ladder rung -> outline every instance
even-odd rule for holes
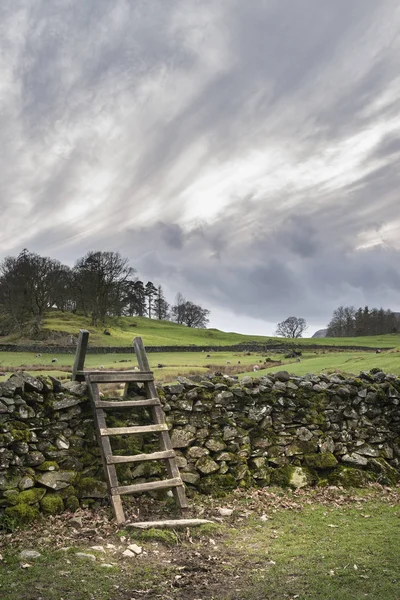
[[[160,400],[157,398],[153,398],[149,399],[134,400],[120,401],[99,401],[95,402],[96,408],[117,408],[115,409],[134,407],[138,407],[155,406],[160,405]]]
[[[140,454],[128,456],[116,456],[114,455],[106,457],[107,464],[132,463],[136,462],[158,460],[162,459],[175,458],[175,450],[168,450],[164,451],[155,452],[148,454]]]
[[[121,382],[119,383],[136,382],[145,382],[154,380],[154,376],[152,372],[128,371],[117,372],[115,371],[103,371],[93,372],[84,372],[84,375],[88,378],[91,383],[114,383]]]
[[[156,481],[117,487],[111,489],[112,495],[128,494],[131,493],[161,489],[183,486],[183,481],[179,478],[174,478],[170,479]]]
[[[132,434],[150,433],[157,432],[168,431],[168,426],[165,424],[154,424],[156,425],[138,426],[123,427],[105,428],[100,428],[100,435],[103,436],[121,435]]]

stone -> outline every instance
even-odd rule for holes
[[[206,448],[214,452],[219,452],[225,449],[226,448],[226,444],[224,442],[221,438],[209,438],[205,443]]]
[[[321,440],[319,444],[319,448],[322,454],[323,453],[328,452],[333,453],[335,448],[335,443],[332,437],[328,436],[323,440]]]
[[[290,376],[288,372],[286,371],[279,371],[274,374],[275,379],[282,382],[286,382],[290,380]]]
[[[76,557],[88,560],[94,562],[96,561],[96,556],[92,554],[81,552],[77,552],[75,555]]]
[[[209,454],[209,450],[205,448],[198,446],[193,446],[188,449],[187,453],[187,457],[190,459],[197,459],[201,458],[201,457]]]
[[[234,427],[230,426],[226,426],[223,430],[223,439],[224,441],[228,441],[234,439],[237,435],[237,429]]]
[[[128,546],[128,550],[129,550],[135,554],[137,555],[141,554],[143,550],[142,547],[139,546],[135,544],[131,544]]]
[[[342,456],[342,461],[345,462],[359,466],[365,466],[368,464],[368,460],[363,456],[357,453],[353,452],[352,454],[346,454]]]
[[[180,474],[183,482],[188,483],[194,485],[199,481],[200,477],[201,476],[197,473],[183,471],[182,470]]]
[[[22,477],[18,485],[18,486],[21,491],[29,489],[33,487],[34,487],[34,481],[31,477],[27,476],[23,477]]]
[[[63,489],[67,487],[75,480],[77,473],[73,471],[57,471],[53,472],[46,472],[42,474],[38,477],[37,481],[44,486],[56,491]]]
[[[67,397],[64,398],[53,403],[53,407],[52,407],[55,411],[67,409],[80,404],[81,403],[85,401],[85,398]]]
[[[32,451],[34,452],[29,452],[26,456],[25,460],[25,464],[32,467],[37,466],[41,464],[45,461],[45,457],[44,456],[41,452],[37,451]]]
[[[294,467],[289,479],[289,485],[297,489],[305,487],[310,484],[308,474],[300,467]]]
[[[87,395],[87,388],[86,383],[82,382],[73,381],[69,381],[67,382],[62,384],[62,391],[66,391],[71,394],[73,395],[82,397]]]
[[[357,452],[358,454],[363,456],[374,457],[374,458],[379,457],[379,453],[380,454],[378,449],[366,444],[359,447],[357,447]]]
[[[209,457],[207,456],[203,456],[196,462],[195,466],[197,470],[206,475],[217,472],[219,469],[219,465],[213,460]]]
[[[233,509],[224,507],[220,507],[217,509],[220,516],[224,517],[231,516],[233,512]]]
[[[38,393],[42,392],[44,387],[43,382],[36,378],[25,372],[22,372],[21,377],[23,381],[25,391],[31,391],[38,392]]]
[[[196,438],[195,434],[193,432],[186,429],[173,429],[171,436],[171,443],[173,448],[184,448],[189,446]]]
[[[298,429],[297,428],[296,435],[300,441],[309,441],[312,439],[313,435],[310,430],[305,427],[302,427]]]
[[[128,549],[126,549],[122,554],[123,556],[128,558],[132,558],[136,557],[136,554],[130,550]]]
[[[60,450],[65,450],[69,449],[70,445],[70,443],[63,435],[59,435],[56,440],[56,447]]]
[[[75,528],[82,528],[83,526],[83,522],[82,517],[80,517],[76,516],[76,517],[71,518],[68,522],[69,525]]]
[[[183,390],[185,389],[183,385],[181,384],[172,384],[174,385],[169,385],[165,386],[165,388],[169,394],[180,394],[185,391]]]
[[[22,550],[19,556],[20,560],[34,560],[41,557],[41,553],[37,551],[33,550]]]

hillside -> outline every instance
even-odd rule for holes
[[[89,318],[67,312],[50,311],[43,324],[41,340],[21,339],[15,336],[0,337],[0,344],[12,343],[17,344],[36,344],[67,345],[70,340],[70,336],[77,336],[79,329],[87,329],[90,333],[90,346],[131,346],[134,336],[141,336],[147,346],[187,346],[191,345],[204,346],[225,346],[249,342],[267,343],[274,344],[292,343],[291,340],[266,336],[245,335],[232,332],[224,332],[217,329],[194,329],[167,321],[150,320],[144,317],[121,317],[110,318],[106,328],[110,335],[104,335],[104,327],[92,327]],[[391,348],[400,346],[400,334],[352,338],[312,338],[296,339],[296,345],[312,345],[342,347],[354,346],[376,348]]]

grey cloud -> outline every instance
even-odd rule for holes
[[[56,2],[19,0],[1,3],[0,42],[9,54],[0,69],[15,63],[9,74],[9,96],[0,96],[0,140],[5,151],[0,160],[0,203],[7,230],[2,241],[2,253],[18,252],[22,246],[71,262],[92,248],[118,250],[129,257],[140,276],[158,281],[199,301],[243,315],[275,321],[294,313],[309,319],[326,320],[337,303],[399,305],[399,251],[391,247],[358,250],[358,239],[371,230],[380,235],[386,224],[397,220],[399,179],[398,165],[399,131],[383,134],[359,160],[351,177],[319,181],[318,174],[326,165],[316,166],[315,177],[297,185],[296,168],[329,152],[334,140],[339,150],[349,140],[397,114],[396,95],[390,96],[397,73],[398,45],[386,43],[385,28],[396,2],[303,0],[293,3],[232,0],[205,3],[161,0],[132,2],[100,0]],[[205,217],[201,223],[185,223],[186,199],[206,175],[267,147],[271,154],[283,152],[295,173],[279,186],[265,191],[255,178],[246,191],[231,190],[225,206],[210,222]],[[84,203],[92,207],[88,215],[80,216],[79,209]],[[266,160],[265,175],[276,175]],[[8,36],[14,35],[11,51]]]

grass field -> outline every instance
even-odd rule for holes
[[[136,600],[140,598],[170,600],[358,600],[399,600],[400,566],[399,490],[376,487],[362,490],[321,489],[293,492],[270,488],[234,492],[225,498],[195,497],[190,503],[191,516],[201,515],[216,522],[217,526],[170,531],[134,532],[130,529],[120,530],[110,520],[108,510],[79,511],[84,525],[78,530],[70,527],[68,514],[45,519],[25,529],[0,537],[0,552],[3,558],[0,571],[0,597],[4,600]],[[172,505],[149,504],[149,511],[156,510],[158,518],[171,518]],[[139,556],[126,557],[122,554],[131,542],[143,549]],[[21,560],[20,553],[23,549],[37,550],[38,558]],[[220,506],[232,509],[232,516],[220,518]]]
[[[63,332],[70,334],[77,335],[79,329],[87,329],[90,333],[90,345],[97,346],[130,346],[134,337],[139,335],[143,338],[145,345],[189,345],[220,346],[237,344],[246,342],[275,343],[291,343],[286,339],[267,336],[246,335],[230,332],[225,332],[215,329],[194,329],[171,322],[153,320],[143,317],[131,317],[110,318],[106,327],[111,336],[104,335],[104,326],[95,328],[91,326],[90,319],[83,316],[65,312],[50,311],[43,324],[43,332]],[[400,347],[400,334],[347,338],[307,338],[295,340],[297,345],[361,346],[374,348],[378,347],[385,348]],[[33,340],[19,339],[15,336],[0,337],[0,343],[34,343]],[[64,343],[60,337],[59,344]]]
[[[295,375],[303,376],[308,373],[332,372],[336,370],[347,373],[358,374],[362,371],[368,371],[374,368],[379,368],[384,371],[395,374],[400,375],[400,352],[391,351],[383,352],[379,354],[368,352],[336,352],[332,351],[324,354],[304,354],[301,358],[301,362],[291,362],[285,364],[285,369]],[[260,370],[256,373],[250,372],[246,375],[258,376],[282,370],[282,367],[271,367],[273,368]]]

